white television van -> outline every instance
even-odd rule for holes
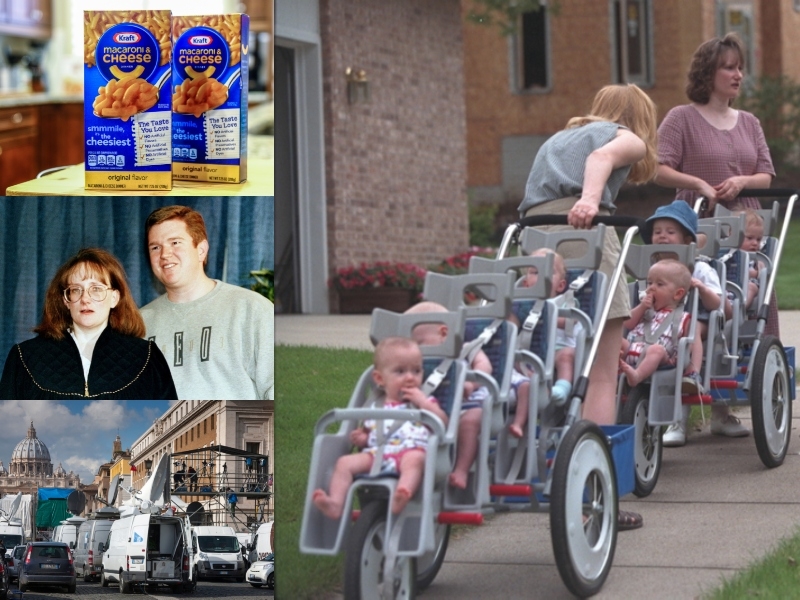
[[[119,511],[115,509],[103,508],[90,516],[90,518],[81,524],[78,532],[74,550],[74,564],[77,576],[83,577],[84,583],[100,577],[103,563],[102,558],[103,554],[100,550],[100,545],[108,543],[111,528],[115,520],[119,518]]]
[[[229,526],[192,526],[192,551],[194,558],[194,573],[198,579],[207,578],[233,578],[239,583],[244,581],[246,569],[237,535],[234,529]]]
[[[267,555],[273,552],[274,528],[274,521],[270,521],[259,526],[256,532],[253,542],[250,547],[249,561],[251,563],[265,560]]]
[[[103,556],[103,564],[100,576],[101,585],[106,588],[110,582],[119,583],[121,593],[131,593],[131,583],[169,586],[174,593],[189,587],[191,561],[189,535],[182,519],[171,515],[161,515],[156,507],[152,507],[156,514],[150,514],[146,508],[137,508],[114,522],[111,528],[108,543],[100,546]]]

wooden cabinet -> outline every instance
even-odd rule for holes
[[[35,179],[39,172],[49,168],[74,165],[84,161],[84,144],[83,105],[79,103],[70,104],[47,104],[12,108],[0,109],[0,192],[5,195],[7,187]]]
[[[38,106],[6,109],[0,109],[0,189],[5,194],[6,187],[35,178],[38,172],[39,159],[38,118]]]
[[[39,38],[50,38],[52,31],[52,0],[0,0],[0,33],[9,34],[22,37]]]
[[[56,167],[75,165],[84,161],[84,108],[82,104],[48,104],[39,106],[39,129],[41,133],[39,141],[39,171]]]
[[[266,31],[272,33],[273,25],[273,0],[244,0],[239,3],[239,11],[248,14],[250,21],[250,27],[251,31]]]

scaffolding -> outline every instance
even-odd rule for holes
[[[269,471],[269,458],[265,455],[252,453],[226,446],[217,445],[170,454],[169,488],[171,496],[177,496],[188,505],[186,511],[193,525],[231,525],[238,532],[254,532],[260,524],[272,520],[272,475]]]

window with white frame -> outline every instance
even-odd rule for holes
[[[515,89],[520,92],[544,90],[550,88],[550,62],[548,16],[544,3],[538,10],[524,13],[521,17],[518,31],[513,40],[514,56],[513,60],[515,71]]]
[[[614,79],[616,83],[633,83],[639,85],[649,85],[653,84],[652,65],[653,61],[651,13],[652,9],[652,0],[612,0],[611,14],[612,20],[613,42],[612,46]]]

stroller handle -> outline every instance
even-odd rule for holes
[[[738,197],[764,197],[787,198],[793,195],[800,193],[800,190],[789,188],[743,188],[737,196]]]
[[[591,224],[596,225],[601,223],[609,226],[624,227],[628,227],[637,226],[640,230],[645,220],[639,217],[618,215],[607,215],[603,216],[595,216]],[[522,218],[518,223],[520,228],[550,225],[569,225],[567,215],[533,215]]]

